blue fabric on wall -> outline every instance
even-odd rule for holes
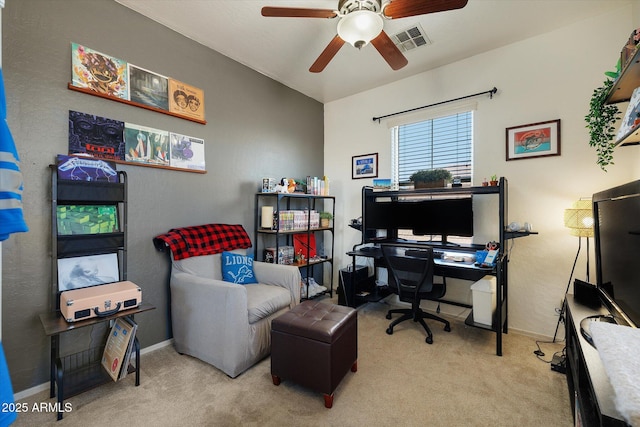
[[[14,402],[12,386],[4,353],[1,341],[0,344],[0,403],[2,410],[0,410],[0,427],[7,426],[14,422],[17,417],[17,413],[14,406],[12,405]]]
[[[22,203],[23,181],[19,166],[19,158],[16,147],[6,120],[6,114],[7,110],[4,85],[3,80],[2,69],[0,69],[0,241],[8,239],[11,233],[22,232],[28,232],[28,227],[23,218]]]

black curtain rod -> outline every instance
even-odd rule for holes
[[[497,93],[497,88],[493,87],[491,90],[461,97],[424,106],[402,111],[389,114],[378,117],[373,117],[373,121],[378,121],[380,124],[381,119],[411,112],[418,110],[440,105],[460,100],[478,96],[486,94],[489,94],[491,100],[494,94]]]

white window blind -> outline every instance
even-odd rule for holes
[[[458,177],[465,183],[472,182],[472,136],[473,115],[472,110],[412,123],[399,125],[392,129],[393,146],[392,153],[393,164],[392,168],[395,183],[408,181],[413,172],[424,169],[444,168],[450,171],[453,177]]]

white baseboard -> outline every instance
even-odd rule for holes
[[[49,381],[14,394],[14,401],[18,401],[29,397],[43,391],[49,390],[50,385]],[[169,339],[164,341],[145,348],[140,351],[141,355],[148,353],[173,344],[173,339]]]

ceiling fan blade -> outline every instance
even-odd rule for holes
[[[275,7],[267,7],[262,8],[261,12],[262,16],[271,17],[296,17],[319,18],[333,18],[337,16],[336,11],[327,9],[315,9],[297,8]]]
[[[394,19],[418,15],[427,14],[451,10],[458,9],[465,7],[469,0],[393,0],[383,9],[383,15],[388,18]]]
[[[389,37],[383,30],[378,36],[371,41],[373,45],[393,70],[399,70],[408,64],[408,60],[406,58]]]
[[[324,69],[333,58],[340,49],[345,43],[343,39],[336,35],[323,51],[312,65],[309,70],[309,71],[314,73],[318,73],[324,70]]]

